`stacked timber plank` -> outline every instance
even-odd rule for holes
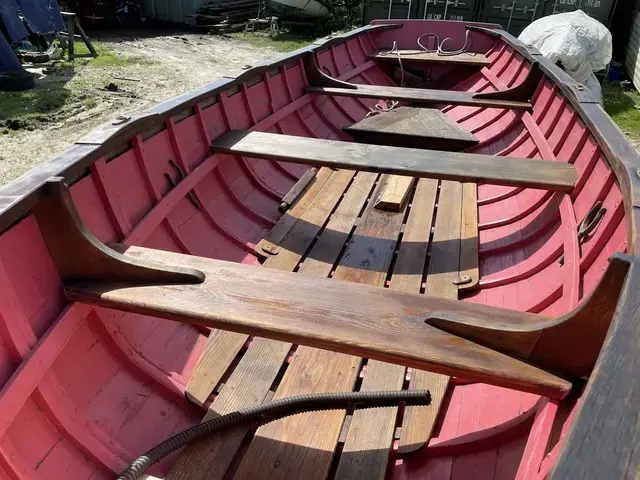
[[[213,0],[203,5],[197,10],[196,17],[197,24],[209,26],[221,31],[233,29],[235,27],[243,26],[249,19],[258,16],[263,8],[263,2],[260,0]]]

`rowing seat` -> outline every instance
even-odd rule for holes
[[[472,92],[441,90],[370,85],[354,85],[354,88],[312,86],[307,88],[306,92],[315,94],[361,98],[367,98],[406,102],[417,105],[459,105],[480,107],[527,110],[532,108],[531,102],[525,101],[507,100],[481,97]]]
[[[529,101],[533,96],[542,78],[542,72],[538,64],[534,62],[531,66],[524,80],[518,85],[502,90],[474,93],[475,92],[441,90],[355,84],[342,81],[328,75],[320,69],[314,56],[306,56],[304,62],[306,75],[310,85],[306,91],[310,93],[318,94],[365,98],[382,99],[412,103],[418,105],[460,105],[509,109],[531,109],[532,105]]]
[[[373,53],[369,54],[369,57],[378,61],[398,61],[398,56],[404,62],[418,63],[423,64],[435,64],[458,65],[482,67],[490,65],[490,61],[484,54],[480,53],[465,52],[452,55],[440,55],[435,51],[429,52],[421,50],[400,50],[392,52],[388,49],[382,49]]]
[[[371,145],[312,138],[308,138],[252,131],[232,130],[212,141],[212,151],[219,153],[328,167],[446,180],[554,190],[571,192],[577,179],[577,173],[573,164],[532,159],[414,149],[399,147]]]

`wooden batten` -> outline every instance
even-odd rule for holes
[[[393,212],[399,212],[403,209],[412,187],[414,185],[416,178],[404,176],[390,176],[383,190],[376,200],[375,207],[381,210]]]

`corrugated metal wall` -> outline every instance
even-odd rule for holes
[[[532,21],[543,16],[576,10],[580,9],[605,25],[609,25],[617,0],[364,0],[364,24],[376,19],[399,18],[417,18],[457,20],[474,20],[501,24],[504,29],[517,36]]]
[[[640,90],[640,11],[636,8],[633,14],[635,18],[634,19],[628,43],[625,61],[625,68],[636,89]]]
[[[199,7],[204,4],[208,3],[209,0],[143,0],[143,14],[146,18],[169,22],[180,23],[195,25],[196,21],[194,16]]]

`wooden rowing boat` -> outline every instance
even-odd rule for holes
[[[64,153],[0,190],[0,479],[113,479],[141,454],[171,436],[204,420],[233,421],[226,414],[251,407],[232,427],[160,459],[156,449],[140,464],[156,462],[146,473],[159,478],[452,479],[571,479],[636,478],[640,462],[635,448],[640,415],[637,344],[640,338],[637,255],[640,158],[591,94],[537,52],[492,24],[383,20],[258,65],[142,112],[104,125]],[[465,50],[446,56],[415,49],[426,32]],[[322,393],[331,395],[277,403],[271,400]],[[365,396],[380,408],[353,408]],[[280,404],[287,412],[320,409],[281,418]]]

